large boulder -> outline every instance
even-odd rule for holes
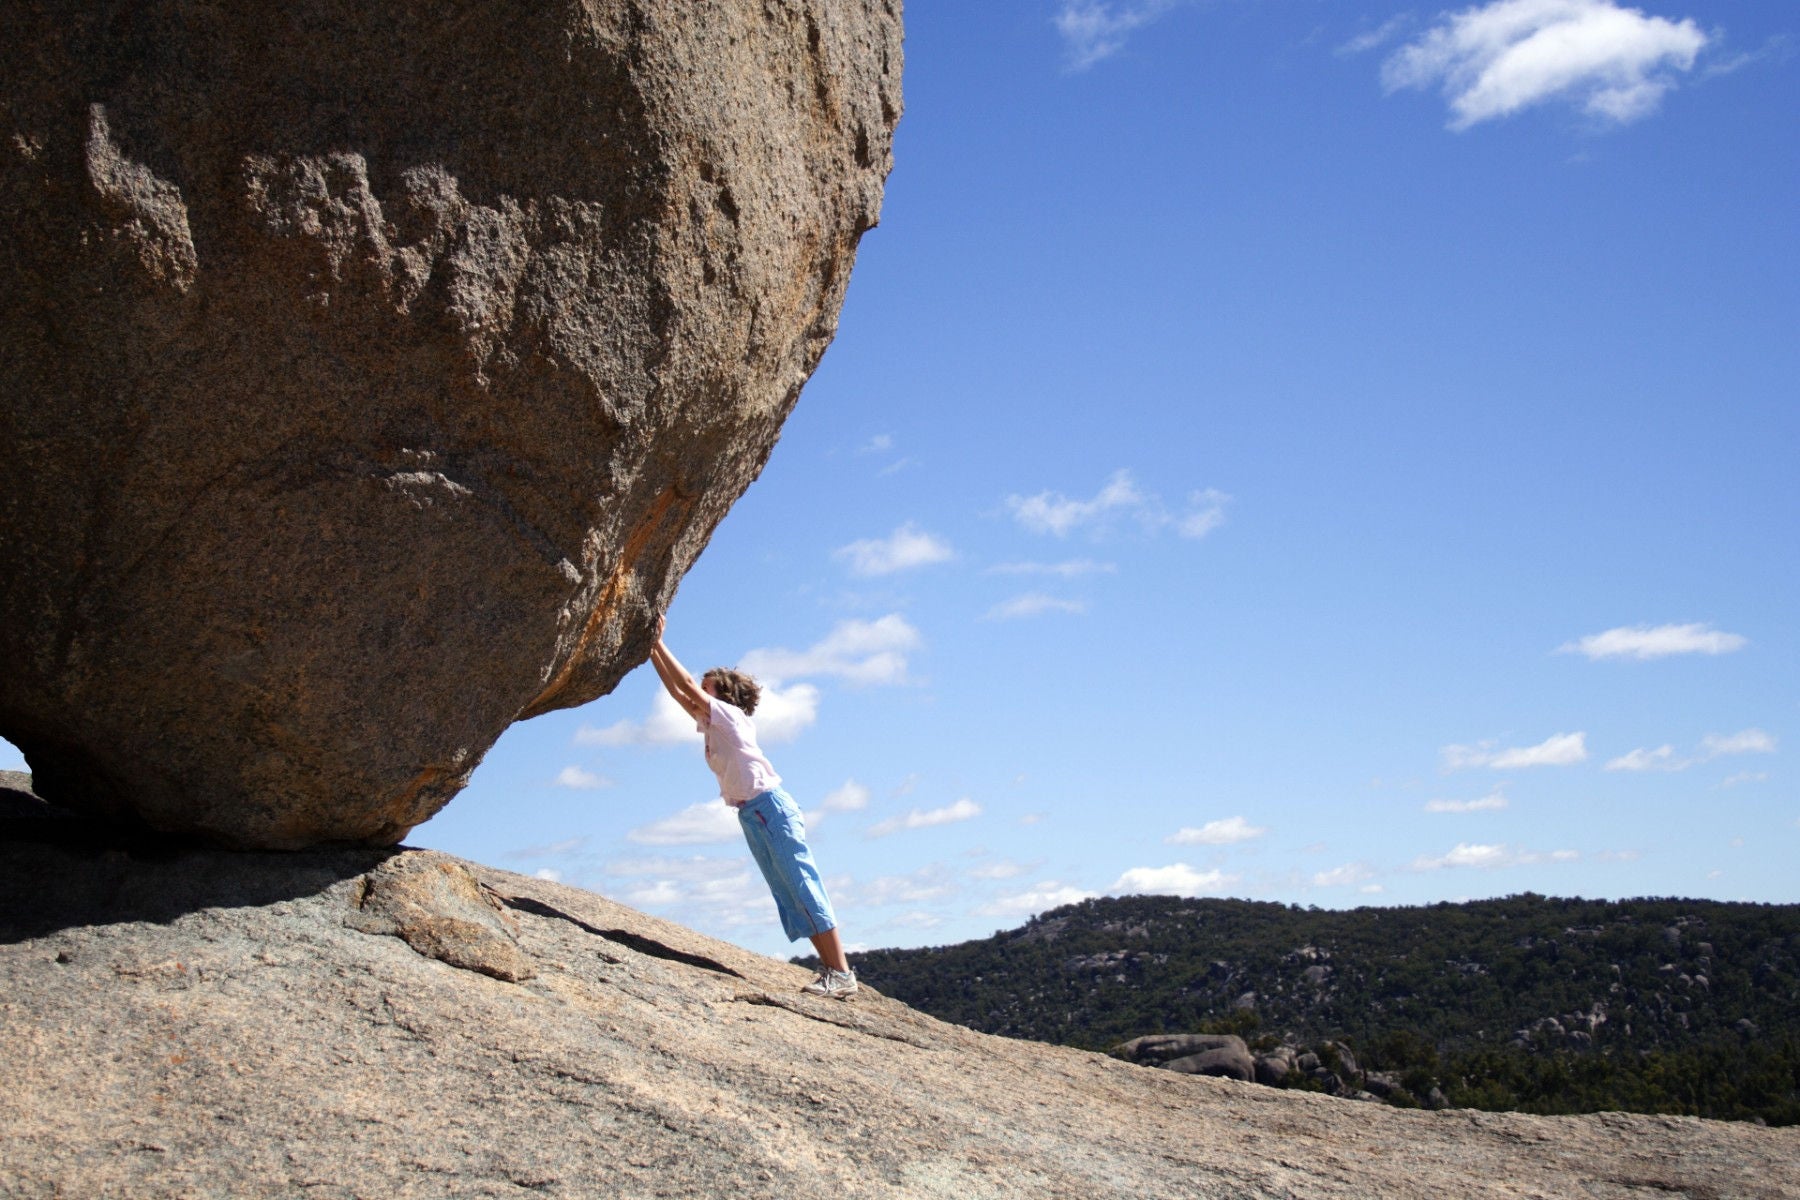
[[[876,223],[900,102],[900,0],[587,0],[581,5],[499,5],[472,0],[319,0],[195,6],[170,0],[59,5],[0,0],[8,35],[0,173],[6,223],[0,272],[0,438],[8,471],[0,512],[0,733],[24,749],[40,795],[68,806],[253,848],[396,840],[447,802],[508,723],[601,696],[648,653],[650,625],[722,516],[760,471],[803,384],[831,339],[860,235]]]

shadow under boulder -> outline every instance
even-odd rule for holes
[[[200,909],[266,905],[318,894],[338,883],[373,870],[396,852],[391,849],[348,847],[292,852],[231,851],[197,846],[193,842],[83,815],[48,803],[31,792],[30,776],[17,772],[0,772],[0,943],[18,942],[74,927],[137,921],[163,924]]]

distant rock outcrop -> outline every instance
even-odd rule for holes
[[[1234,1035],[1189,1034],[1185,1035],[1151,1035],[1130,1040],[1111,1049],[1111,1055],[1140,1065],[1161,1067],[1178,1073],[1214,1076],[1250,1081],[1256,1079],[1256,1065],[1243,1039]]]
[[[523,1194],[554,1198],[1026,1197],[1383,1200],[1700,1196],[1779,1200],[1800,1181],[1800,1130],[1653,1116],[1539,1117],[1464,1111],[1401,1110],[1133,1066],[1101,1055],[977,1033],[940,1022],[868,989],[848,1003],[801,995],[805,973],[567,887],[416,851],[320,850],[274,855],[108,844],[18,795],[13,818],[0,816],[0,1036],[7,1048],[7,1086],[0,1089],[0,1193],[10,1197],[468,1197]]]
[[[509,722],[602,695],[647,652],[650,620],[766,459],[799,390],[832,338],[859,237],[876,222],[900,104],[900,0],[594,0],[565,6],[435,0],[47,5],[6,0],[0,183],[7,247],[0,259],[0,437],[8,474],[0,509],[0,732],[28,754],[41,792],[71,806],[247,847],[393,842],[448,801]]]
[[[1113,1056],[1142,1065],[1164,1067],[1177,1060],[1205,1052],[1223,1049],[1248,1053],[1243,1038],[1233,1035],[1199,1034],[1169,1034],[1165,1035],[1148,1035],[1132,1039],[1112,1048],[1110,1052]]]
[[[1143,1066],[1162,1068],[1179,1073],[1222,1077],[1274,1087],[1287,1087],[1290,1075],[1297,1073],[1311,1080],[1327,1095],[1378,1098],[1378,1093],[1364,1091],[1365,1078],[1349,1047],[1335,1041],[1322,1044],[1333,1060],[1327,1067],[1318,1053],[1287,1044],[1274,1045],[1253,1055],[1243,1038],[1233,1035],[1209,1034],[1146,1035],[1111,1047],[1110,1055]]]

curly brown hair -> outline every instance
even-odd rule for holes
[[[702,683],[712,682],[717,698],[738,708],[748,715],[753,714],[760,699],[760,685],[750,676],[734,669],[724,668],[713,668],[703,674]]]

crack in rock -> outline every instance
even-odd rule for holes
[[[622,929],[601,929],[553,906],[528,897],[500,895],[501,900],[511,908],[570,923],[592,935],[636,951],[644,955],[742,979],[741,973],[711,958],[676,949],[653,939]],[[623,960],[603,955],[609,963],[617,964]]]
[[[934,1043],[893,1031],[876,1028],[866,1022],[851,1018],[839,1017],[819,1011],[811,1004],[802,1000],[762,991],[736,993],[731,1001],[761,1006],[776,1007],[808,1019],[832,1025],[869,1036],[930,1050],[938,1048]],[[841,1004],[841,1001],[829,1001],[825,1003]]]

